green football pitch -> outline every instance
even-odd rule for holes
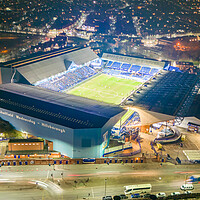
[[[96,100],[108,103],[116,104],[120,104],[123,98],[127,97],[130,93],[132,91],[136,89],[141,83],[133,80],[119,78],[112,76],[104,74],[101,74],[83,83],[76,87],[71,90],[67,91],[68,94],[71,94]]]

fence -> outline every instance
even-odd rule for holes
[[[63,165],[82,164],[86,164],[88,163],[83,162],[83,159],[44,159],[39,159],[41,160],[36,159],[18,160],[19,159],[13,160],[15,159],[9,160],[7,160],[3,159],[5,160],[0,160],[0,167],[5,166],[12,166],[37,165],[50,165],[48,166],[55,165]],[[122,158],[98,158],[94,159],[94,162],[92,162],[94,164],[98,164],[123,163],[141,163],[146,162],[146,159],[144,157],[130,158],[124,158],[120,157]],[[91,164],[91,162],[87,162],[89,163]]]
[[[110,148],[105,149],[105,151],[103,155],[103,157],[106,155],[112,154],[118,152],[128,149],[132,149],[132,144],[129,143],[129,144],[122,145]]]

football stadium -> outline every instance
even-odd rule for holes
[[[126,141],[127,136],[136,139],[139,130],[145,132],[151,130],[153,124],[160,122],[172,121],[176,123],[189,113],[190,108],[198,92],[199,77],[195,75],[182,73],[178,68],[169,67],[168,62],[139,58],[128,56],[106,53],[100,58],[89,47],[73,47],[35,55],[25,58],[0,64],[0,116],[2,120],[8,121],[18,130],[53,142],[54,149],[71,158],[98,158],[106,155],[111,155],[114,151],[108,149],[111,137]],[[199,116],[198,110],[194,115]],[[177,132],[172,129],[173,135]],[[126,149],[132,148],[129,144]],[[119,148],[117,151],[123,150]]]

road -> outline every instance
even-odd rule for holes
[[[123,186],[133,184],[148,183],[152,183],[152,193],[165,192],[169,194],[176,191],[180,191],[180,187],[190,175],[196,174],[200,174],[200,170],[199,165],[175,165],[164,163],[161,167],[159,163],[136,163],[133,169],[133,164],[111,164],[109,165],[105,164],[97,165],[80,165],[32,166],[17,166],[9,167],[3,166],[0,170],[0,199],[10,199],[8,200],[22,199],[26,200],[33,199],[67,199],[71,200],[76,199],[82,199],[89,196],[89,199],[101,199],[105,192],[105,179],[107,179],[106,184],[106,195],[112,195],[123,194]],[[194,192],[200,191],[200,184],[196,184],[194,187]],[[45,184],[48,186],[39,186],[35,184],[37,181]],[[55,196],[57,190],[63,191]]]

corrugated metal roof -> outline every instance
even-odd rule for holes
[[[17,112],[30,116],[55,123],[72,128],[76,129],[85,128],[99,128],[103,127],[108,120],[116,115],[124,111],[122,108],[108,104],[76,96],[63,93],[60,93],[28,85],[22,84],[12,84],[6,84],[0,85],[0,107]]]
[[[102,59],[116,61],[121,62],[143,66],[158,68],[160,69],[160,68],[164,69],[163,68],[165,64],[165,62],[155,60],[146,58],[141,58],[130,56],[126,56],[118,54],[105,53],[102,55]]]
[[[82,65],[88,62],[97,58],[99,57],[88,47],[86,48],[80,48],[75,47],[77,48],[67,50],[65,49],[54,52],[49,52],[49,54],[47,54],[41,55],[36,57],[26,58],[23,60],[17,61],[9,64],[9,66],[16,67],[16,69],[22,76],[26,78],[30,84],[34,84],[38,81],[45,79],[62,72],[66,71],[69,66],[65,66],[67,60],[68,62],[72,61],[76,64],[78,65]]]

